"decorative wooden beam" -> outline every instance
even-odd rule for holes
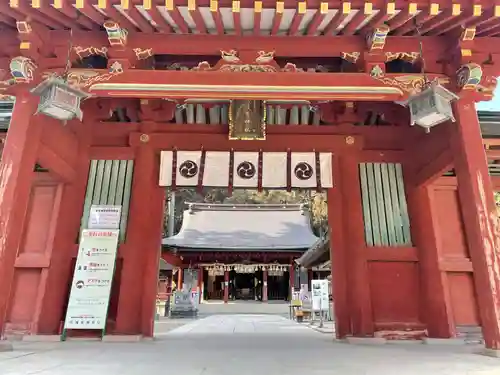
[[[2,2],[0,5],[0,12],[5,15],[9,15],[18,21],[23,21],[29,17],[33,20],[42,24],[48,26],[52,28],[59,28],[64,27],[62,24],[47,17],[26,5],[27,4],[16,2],[18,3],[11,3],[10,6]]]
[[[396,101],[403,100],[425,81],[422,75],[387,74],[380,78],[361,73],[264,73],[258,72],[238,73],[223,71],[158,71],[133,69],[123,70],[115,69],[115,72],[96,71],[102,79],[77,77],[80,71],[76,71],[74,77],[81,86],[97,96],[151,98],[242,98],[290,100],[294,99],[309,100],[351,100]],[[429,74],[429,79],[448,80],[444,76]]]

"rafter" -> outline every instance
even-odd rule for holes
[[[393,35],[401,36],[406,34],[415,30],[415,24],[420,25],[425,23],[431,20],[439,14],[439,7],[436,3],[435,5],[423,10],[417,15],[412,19],[412,22],[408,22],[393,32]]]
[[[342,31],[342,35],[353,35],[359,27],[368,17],[372,16],[373,12],[372,3],[366,3],[363,10],[358,10],[356,14],[352,17],[348,24],[346,25]],[[381,10],[379,13],[383,11]]]
[[[276,35],[278,34],[283,15],[284,11],[284,2],[282,1],[277,1],[276,4],[275,12],[271,31],[270,35]]]
[[[122,8],[123,13],[127,15],[130,19],[134,21],[140,31],[148,33],[153,33],[154,29],[150,22],[146,19],[143,16],[135,6],[131,6],[128,8]]]
[[[343,3],[342,8],[342,9],[338,11],[325,28],[323,32],[324,36],[330,36],[334,33],[336,33],[336,31],[343,21],[347,18],[351,11],[351,8],[350,3]]]
[[[321,3],[321,5],[320,9],[316,11],[312,19],[307,27],[306,34],[306,35],[313,36],[311,35],[316,35],[318,31],[318,28],[328,12],[328,3]]]
[[[259,36],[261,31],[261,27],[262,9],[262,1],[255,1],[254,7],[253,24],[254,24],[253,29],[253,34],[257,36]]]
[[[233,0],[232,3],[232,11],[234,27],[234,33],[237,35],[242,35],[242,29],[240,7],[240,1],[238,0]]]
[[[210,12],[214,21],[216,28],[217,32],[220,36],[225,34],[224,27],[222,20],[222,19],[218,5],[218,1],[216,0],[211,0],[210,3]]]
[[[95,25],[91,20],[87,18],[69,3],[61,0],[57,1],[57,0],[53,2],[53,6],[56,10],[60,12],[65,16],[72,20],[77,24],[82,27],[89,29],[93,29]],[[48,5],[44,4],[43,10],[47,9]]]
[[[301,23],[307,10],[307,3],[305,2],[298,2],[298,7],[295,12],[290,26],[289,28],[288,35],[297,35]]]
[[[197,32],[200,34],[208,34],[207,29],[199,8],[196,6],[196,2],[195,0],[191,0],[188,4],[188,11],[195,24]]]
[[[166,33],[171,33],[173,32],[173,28],[172,28],[161,14],[156,6],[153,5],[150,9],[147,9],[148,12],[152,19],[155,24],[155,27],[160,31]]]

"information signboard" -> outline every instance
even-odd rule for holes
[[[120,227],[121,214],[122,206],[118,205],[92,205],[90,211],[88,225],[88,229],[119,229]]]
[[[329,311],[329,283],[326,279],[324,280],[311,280],[312,292],[312,307],[313,311]]]
[[[64,329],[105,329],[108,308],[118,246],[119,230],[97,229],[84,229],[82,233],[75,268],[66,315]]]

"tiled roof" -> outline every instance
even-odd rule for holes
[[[246,204],[242,205],[220,204],[188,204],[189,208],[184,212],[182,229],[174,236],[163,239],[163,245],[180,249],[247,250],[270,250],[275,251],[298,250],[305,250],[312,246],[318,239],[313,233],[310,224],[309,212],[301,205],[265,205]]]

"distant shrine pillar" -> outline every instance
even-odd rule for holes
[[[224,282],[223,287],[224,285],[223,294],[224,303],[228,303],[229,297],[229,272],[230,271],[226,270],[224,272]]]
[[[455,103],[455,115],[457,122],[452,140],[452,146],[455,162],[455,170],[458,182],[458,191],[467,243],[473,268],[473,274],[483,334],[486,347],[490,349],[500,350],[500,230],[494,198],[493,188],[489,175],[487,160],[485,155],[480,127],[474,102],[470,100],[462,99]]]
[[[264,268],[262,272],[263,281],[262,286],[262,300],[263,302],[267,302],[268,300],[268,269],[266,268]]]

